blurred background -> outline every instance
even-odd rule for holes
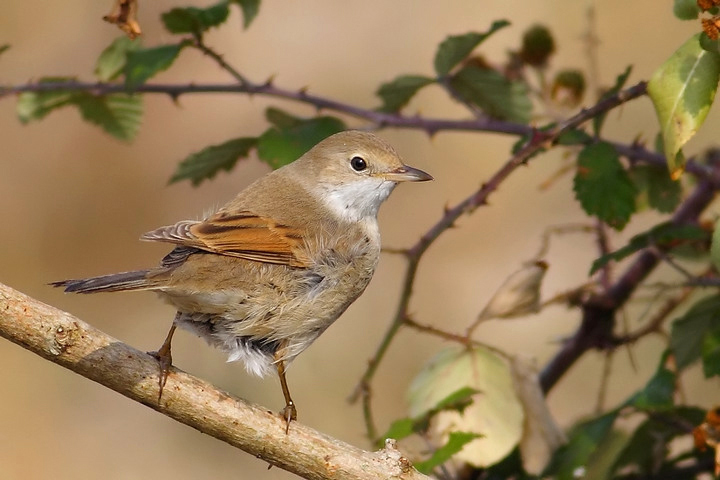
[[[77,316],[140,350],[153,350],[160,346],[175,312],[149,293],[71,296],[47,286],[52,281],[153,266],[169,248],[136,240],[143,232],[187,218],[197,218],[223,203],[269,168],[254,158],[194,189],[189,183],[167,184],[178,162],[194,151],[236,136],[257,135],[265,129],[264,108],[274,105],[300,115],[313,115],[310,107],[259,97],[207,94],[182,96],[176,104],[165,96],[145,96],[144,124],[136,141],[124,144],[81,120],[76,110],[61,110],[39,122],[23,126],[16,119],[14,98],[0,100],[0,203],[3,207],[0,228],[0,281]],[[298,2],[263,0],[258,17],[246,32],[235,7],[227,24],[209,34],[206,41],[251,80],[274,78],[278,86],[296,88],[370,108],[380,104],[374,93],[379,84],[405,72],[432,75],[432,60],[437,44],[449,34],[486,30],[493,20],[505,18],[513,23],[481,46],[488,61],[502,62],[507,51],[518,47],[523,30],[538,22],[551,28],[559,48],[550,69],[587,68],[586,42],[588,1],[569,0],[432,2],[423,0],[344,2],[317,0]],[[42,359],[9,342],[0,339],[0,479],[252,478],[283,479],[293,476],[264,463]],[[519,169],[490,199],[491,205],[462,220],[430,249],[420,267],[411,310],[418,321],[461,333],[504,279],[537,253],[546,226],[588,220],[573,199],[570,175],[562,178],[547,192],[538,187],[560,167],[564,158],[559,150],[534,158],[527,168]],[[404,259],[386,253],[367,292],[289,369],[289,381],[303,424],[367,449],[360,407],[346,402],[394,314],[404,268]],[[431,139],[419,131],[385,130],[380,134],[396,146],[408,163],[434,174],[434,183],[400,187],[383,208],[379,217],[385,247],[408,247],[443,214],[443,206],[461,201],[506,161],[515,138],[498,135],[442,132]],[[0,18],[0,42],[13,45],[0,59],[0,84],[20,84],[47,75],[76,75],[90,81],[97,56],[121,32],[100,19],[111,10],[111,1],[72,0],[60,3],[5,0]],[[699,22],[679,22],[672,14],[672,2],[605,0],[596,3],[600,85],[610,85],[629,64],[635,67],[628,85],[644,79],[699,27]],[[225,364],[225,356],[184,331],[174,338],[175,365],[245,399],[279,411],[284,404],[276,378],[251,379],[240,364]],[[406,412],[405,390],[423,363],[444,346],[438,339],[403,330],[393,344],[372,385],[379,431]],[[558,305],[526,319],[484,323],[476,334],[479,339],[544,363],[578,323],[578,314]],[[550,408],[564,428],[590,412],[597,399],[603,354],[589,353],[550,394]],[[553,238],[547,259],[550,266],[543,289],[544,299],[582,283],[597,252],[592,238],[582,233]],[[655,336],[635,346],[636,370],[622,351],[615,355],[606,400],[612,406],[648,380],[663,342]],[[658,128],[649,99],[641,98],[611,113],[604,134],[613,140],[653,139]],[[153,82],[231,82],[227,74],[195,51],[185,51],[173,67]],[[147,47],[174,41],[160,26],[159,14],[183,3],[158,0],[140,3],[140,19]],[[424,89],[405,111],[456,118],[468,116],[436,87]],[[720,392],[717,383],[708,387],[697,367],[684,377],[684,393],[694,402],[708,408]],[[720,120],[715,109],[700,133],[685,150],[689,155],[714,142]],[[616,245],[659,219],[643,212],[612,242]],[[643,304],[627,309],[629,326],[636,326]]]

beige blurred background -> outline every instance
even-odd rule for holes
[[[150,293],[72,296],[46,286],[49,281],[145,267],[156,263],[168,248],[136,241],[142,232],[186,218],[195,218],[224,202],[268,169],[254,158],[194,189],[187,183],[166,185],[178,161],[207,145],[237,136],[260,134],[266,127],[262,111],[271,104],[302,115],[312,115],[312,108],[265,98],[210,94],[184,96],[175,104],[164,96],[146,96],[143,129],[134,143],[124,143],[81,121],[76,110],[60,110],[39,123],[21,126],[15,116],[13,98],[0,101],[0,201],[4,209],[0,230],[0,281],[73,314],[139,349],[152,350],[160,346],[174,313]],[[209,34],[208,41],[245,75],[258,82],[274,75],[277,83],[372,108],[380,102],[372,95],[378,84],[402,73],[431,74],[435,47],[446,35],[486,29],[494,19],[507,18],[513,23],[481,48],[490,60],[501,61],[529,24],[542,23],[553,29],[559,48],[551,68],[587,67],[584,45],[587,0],[524,0],[432,2],[423,0],[341,2],[332,0],[293,2],[264,0],[255,23],[245,32],[235,7],[226,26]],[[6,341],[0,341],[0,479],[189,479],[218,477],[280,479],[293,477],[264,463],[42,359]],[[554,150],[516,172],[491,199],[491,205],[462,220],[431,248],[421,266],[411,310],[418,321],[459,332],[475,317],[495,288],[539,249],[541,232],[548,225],[588,220],[572,199],[570,178],[564,178],[547,192],[537,187],[562,164],[562,153]],[[367,449],[360,408],[345,402],[393,316],[404,267],[403,260],[386,254],[366,294],[289,369],[289,381],[303,423]],[[397,146],[408,163],[433,173],[434,183],[400,187],[379,215],[385,246],[407,247],[438,219],[445,204],[453,205],[475,189],[506,160],[513,137],[442,132],[431,140],[417,131],[385,130],[380,134]],[[13,45],[0,59],[0,84],[18,84],[47,75],[77,75],[89,81],[97,54],[120,33],[99,19],[110,10],[111,2],[73,0],[59,3],[5,0],[0,21],[0,42]],[[644,79],[699,26],[696,22],[678,22],[671,13],[672,2],[609,0],[596,2],[600,84],[610,84],[627,65],[634,65],[631,83]],[[256,379],[188,333],[175,336],[175,365],[251,401],[279,411],[283,402],[276,378]],[[373,384],[378,429],[406,412],[405,393],[410,378],[443,344],[435,339],[405,330],[397,337]],[[555,306],[530,319],[483,324],[477,335],[496,346],[537,358],[541,366],[578,324],[577,314]],[[551,409],[564,428],[591,410],[596,401],[602,356],[593,352],[572,369],[550,396]],[[595,254],[593,239],[577,234],[552,240],[544,298],[582,283]],[[624,351],[616,355],[606,401],[612,406],[645,382],[654,369],[661,340],[653,337],[636,346],[637,370],[633,370]],[[650,102],[642,98],[610,114],[605,134],[619,141],[653,138],[657,129]],[[156,77],[161,82],[228,82],[232,80],[211,61],[188,50],[170,71]],[[148,46],[174,41],[159,25],[159,13],[184,4],[161,0],[141,3],[140,19]],[[457,118],[467,115],[435,88],[427,88],[406,111]],[[687,397],[706,407],[718,398],[718,385],[705,383],[694,368],[683,382]],[[719,119],[715,111],[687,151],[691,153],[716,139]],[[659,218],[645,212],[614,244]],[[627,309],[630,326],[637,324],[643,305]]]

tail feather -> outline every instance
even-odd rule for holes
[[[119,291],[153,289],[157,284],[146,277],[150,270],[142,270],[136,271],[118,273],[83,279],[71,279],[51,283],[52,286],[64,288],[64,292],[83,293],[112,292]]]

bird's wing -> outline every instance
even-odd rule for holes
[[[310,267],[310,260],[305,252],[303,229],[281,224],[271,219],[248,212],[232,213],[220,212],[202,221],[183,221],[173,225],[160,228],[142,235],[141,240],[166,242],[194,248],[218,254],[242,258],[247,260],[298,267]]]

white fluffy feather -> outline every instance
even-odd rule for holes
[[[228,362],[242,361],[247,372],[256,376],[263,377],[276,370],[275,369],[272,359],[266,354],[241,342],[235,342],[235,345],[229,349]]]
[[[390,195],[396,184],[393,182],[371,177],[365,179],[333,186],[326,189],[321,195],[323,200],[336,215],[350,222],[356,222],[368,217],[376,218],[381,203]]]

